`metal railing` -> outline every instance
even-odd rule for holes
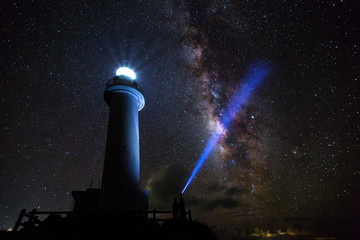
[[[36,227],[43,221],[39,219],[39,215],[49,215],[53,214],[58,215],[74,215],[74,216],[86,213],[97,213],[93,212],[69,211],[38,211],[36,208],[31,211],[27,212],[26,209],[22,209],[16,222],[14,226],[13,231],[18,231],[20,227]],[[173,211],[163,210],[158,210],[154,209],[151,211],[116,211],[115,213],[120,215],[134,215],[134,216],[147,214],[147,219],[160,222],[163,221],[167,221],[171,220],[176,219],[183,221],[192,222],[191,210],[189,210],[183,214],[183,217],[175,216]],[[171,214],[171,218],[158,218],[158,216],[165,214]],[[27,221],[24,221],[25,216],[27,219]],[[149,218],[149,214],[152,216]]]

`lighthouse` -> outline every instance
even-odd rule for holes
[[[116,73],[117,76],[108,81],[104,93],[104,98],[110,109],[108,123],[107,137],[102,179],[100,199],[99,200],[99,208],[102,210],[122,210],[139,211],[142,200],[142,192],[140,188],[140,162],[139,139],[139,127],[138,112],[145,106],[145,101],[143,93],[136,80],[136,75],[131,69],[123,67],[118,69]]]
[[[148,209],[148,193],[140,189],[140,162],[139,139],[139,123],[138,112],[145,106],[145,101],[143,93],[137,82],[135,71],[125,67],[121,67],[116,72],[116,76],[107,82],[104,92],[104,98],[109,107],[109,113],[106,145],[101,188],[96,189],[90,188],[85,191],[73,191],[72,194],[74,199],[73,210],[81,212],[101,211],[116,212],[122,211],[135,213],[135,215],[142,216],[139,212],[146,212]],[[143,215],[147,219],[147,214]]]

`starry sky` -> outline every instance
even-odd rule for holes
[[[108,116],[108,107],[102,98],[107,79],[114,77],[116,68],[127,65],[136,71],[139,85],[143,88],[146,102],[145,108],[139,114],[140,124],[141,179],[143,188],[149,190],[150,208],[169,209],[173,198],[181,191],[203,150],[210,135],[222,127],[220,121],[236,89],[244,84],[244,78],[254,64],[264,64],[272,70],[247,101],[184,194],[187,206],[193,210],[193,217],[208,224],[224,239],[239,236],[256,228],[275,231],[288,229],[302,233],[327,232],[340,225],[347,229],[354,229],[360,222],[360,100],[360,55],[359,2],[346,0],[316,1],[285,0],[273,1],[238,1],[232,0],[174,1],[6,1],[1,3],[0,10],[1,41],[0,48],[0,229],[12,227],[21,209],[58,210],[70,210],[72,202],[71,190],[85,190],[93,181],[93,187],[97,187],[102,175]]]

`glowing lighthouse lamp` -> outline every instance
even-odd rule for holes
[[[123,76],[131,78],[133,80],[137,79],[136,78],[136,75],[134,71],[132,69],[125,67],[121,67],[119,68],[118,68],[116,72],[116,76]]]

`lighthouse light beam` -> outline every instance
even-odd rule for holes
[[[221,126],[226,130],[231,124],[233,120],[242,108],[252,93],[256,88],[269,73],[269,68],[262,66],[257,66],[252,69],[252,71],[247,75],[245,84],[238,88],[234,94],[230,104],[220,121]],[[224,134],[224,131],[215,130],[210,137],[200,157],[185,186],[182,191],[182,195],[183,194],[199,170],[212,151],[219,141]]]

